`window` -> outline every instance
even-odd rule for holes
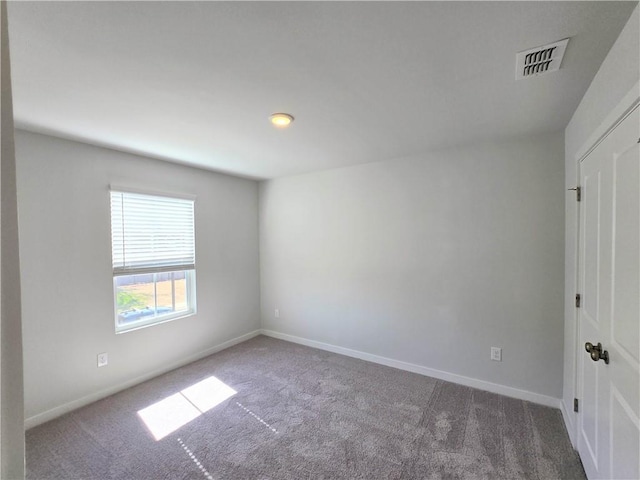
[[[111,221],[113,276],[116,332],[119,333],[193,314],[196,310],[195,293],[195,259],[194,204],[192,200],[111,190]]]

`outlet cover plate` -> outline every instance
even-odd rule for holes
[[[491,347],[491,360],[496,361],[502,361],[501,355],[502,356],[501,348],[497,347]]]
[[[97,365],[98,367],[102,367],[108,365],[108,354],[106,353],[101,353],[97,355]]]

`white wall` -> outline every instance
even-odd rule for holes
[[[564,185],[563,140],[561,133],[499,143],[490,143],[428,154],[418,158],[382,162],[269,181],[260,183],[261,326],[270,330],[557,398],[562,393]],[[490,346],[503,347],[503,363],[489,360]],[[274,318],[274,308],[279,308],[281,318]]]
[[[637,6],[620,35],[608,54],[574,114],[565,131],[565,188],[572,188],[578,184],[578,156],[585,153],[585,149],[594,135],[602,134],[608,126],[606,118],[633,89],[637,98],[640,93],[638,83],[640,79],[640,10]],[[576,311],[573,299],[578,291],[576,281],[577,261],[578,207],[574,192],[567,192],[565,212],[566,223],[565,244],[565,309],[564,348],[564,373],[563,400],[568,430],[573,439],[575,417],[572,406],[575,395],[576,369]]]
[[[18,235],[16,182],[16,167],[14,147],[14,132],[7,19],[6,2],[2,2],[0,6],[1,82],[1,142],[0,180],[1,202],[0,217],[1,221],[0,260],[1,269],[0,338],[0,478],[8,480],[24,478],[24,431],[23,374],[21,326],[20,273]]]
[[[16,137],[23,305],[25,407],[30,426],[127,384],[181,363],[215,346],[259,328],[258,196],[257,182],[191,168],[19,130]],[[119,335],[114,333],[111,257],[109,186],[113,184],[152,190],[196,195],[197,315]],[[96,368],[96,355],[101,352],[109,353],[109,366]]]

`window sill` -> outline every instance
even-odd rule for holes
[[[144,323],[140,323],[132,322],[132,324],[127,326],[120,326],[116,325],[116,334],[122,334],[167,323],[177,320],[187,318],[195,315],[197,313],[193,310],[188,311],[179,313],[174,316],[168,316],[157,320],[152,322]]]

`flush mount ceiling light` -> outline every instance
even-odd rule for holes
[[[294,119],[292,115],[285,113],[273,113],[269,118],[273,125],[279,128],[285,128],[289,126]]]

